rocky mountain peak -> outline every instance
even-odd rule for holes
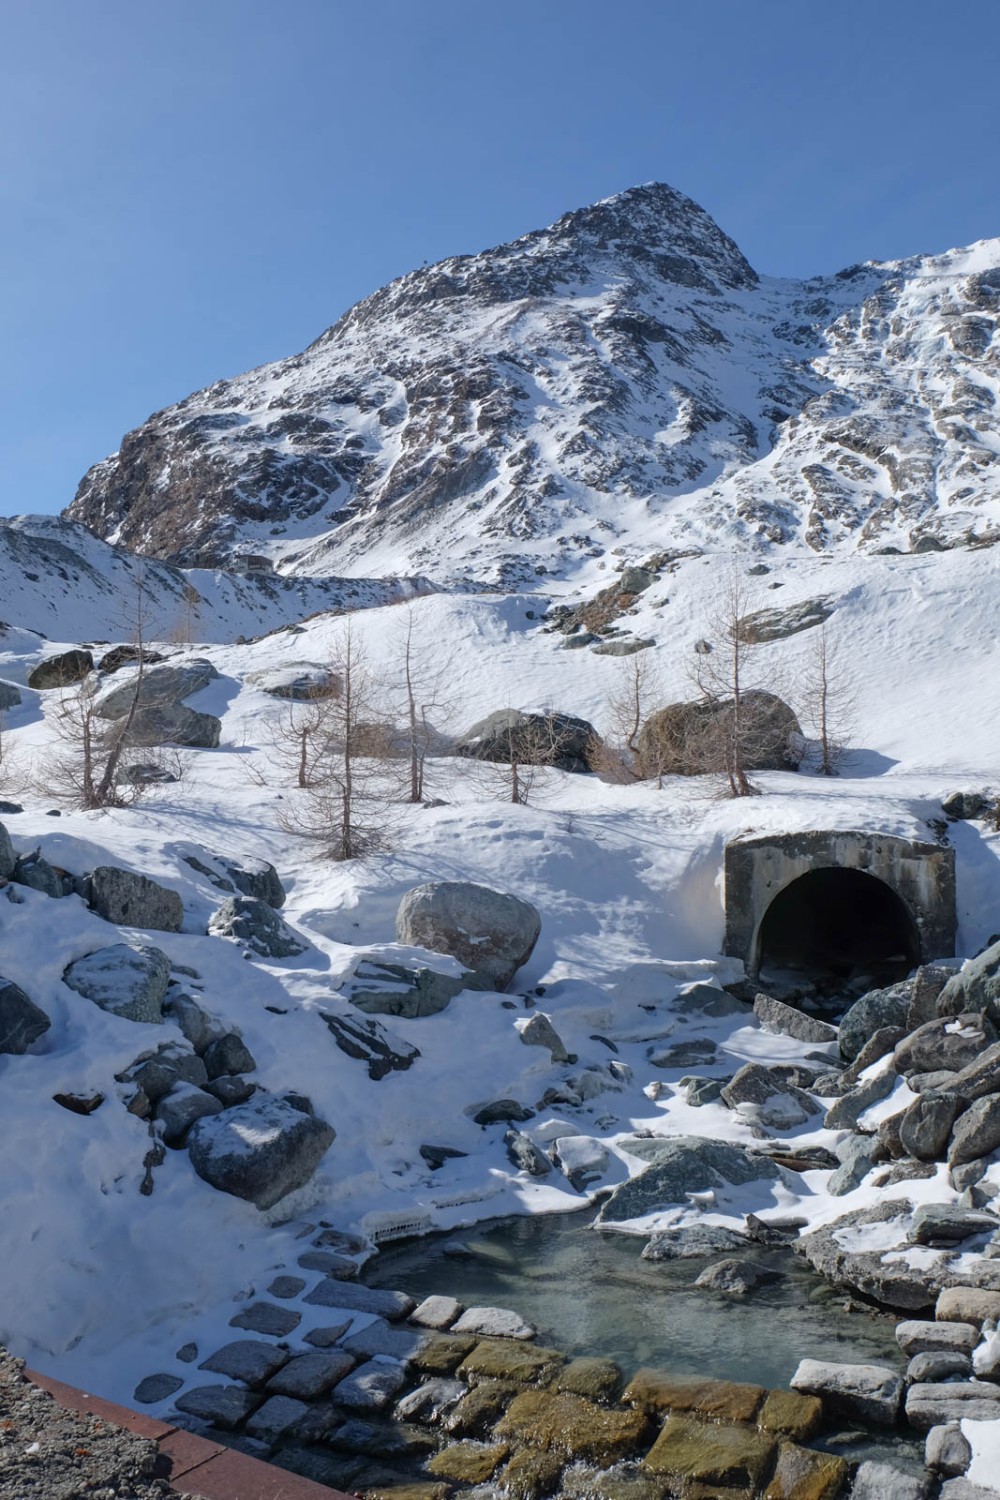
[[[414,270],[358,303],[301,354],[215,385],[153,416],[85,476],[68,514],[106,538],[179,565],[222,565],[248,552],[286,574],[420,572],[514,584],[539,571],[562,573],[613,548],[634,556],[671,546],[795,545],[810,549],[930,545],[1000,534],[1000,426],[995,395],[998,242],[799,282],[761,279],[703,208],[665,184],[649,183],[614,195],[501,246]]]

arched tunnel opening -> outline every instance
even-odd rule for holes
[[[921,940],[912,915],[898,894],[882,880],[852,868],[820,868],[801,875],[781,890],[770,903],[761,921],[758,943],[758,973],[762,981],[766,976],[780,978],[803,991],[835,999],[863,982],[864,988],[888,985],[902,979],[921,961]]]

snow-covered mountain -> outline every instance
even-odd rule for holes
[[[670,187],[651,183],[565,215],[553,225],[481,254],[453,258],[399,278],[353,308],[302,353],[200,391],[151,418],[86,475],[67,514],[109,540],[175,564],[218,566],[242,551],[266,555],[283,574],[428,571],[514,583],[535,571],[565,574],[583,557],[685,546],[781,543],[800,549],[921,549],[1000,535],[1000,365],[994,336],[1000,305],[1000,241],[898,262],[872,263],[802,282],[760,277],[704,210]]]

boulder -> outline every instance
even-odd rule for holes
[[[570,772],[585,772],[596,768],[595,754],[601,743],[599,735],[590,722],[561,713],[529,713],[506,708],[494,713],[474,725],[453,747],[453,753],[464,758],[497,763],[551,766]]]
[[[121,1018],[142,1022],[162,1023],[162,1005],[170,981],[170,962],[162,951],[150,945],[132,945],[121,943],[100,949],[72,962],[64,971],[63,978],[68,987],[91,1000],[102,1009]]]
[[[99,866],[92,872],[90,902],[91,908],[106,921],[116,924],[170,932],[180,932],[183,920],[183,905],[179,894],[138,873],[115,866]]]
[[[154,1051],[142,1054],[131,1066],[116,1076],[116,1081],[131,1084],[141,1090],[150,1104],[154,1105],[177,1085],[182,1083],[200,1088],[208,1082],[204,1061],[192,1050],[174,1041],[163,1044]]]
[[[227,856],[205,854],[200,858],[193,854],[182,854],[182,858],[187,865],[207,878],[218,889],[227,894],[239,893],[265,902],[277,910],[284,905],[286,894],[274,866],[267,861],[248,859],[237,860]]]
[[[925,1465],[931,1472],[947,1477],[965,1474],[972,1460],[972,1447],[963,1433],[959,1422],[950,1422],[932,1427],[927,1434],[925,1449]]]
[[[977,1421],[1000,1421],[1000,1386],[990,1381],[969,1380],[964,1382],[951,1381],[913,1384],[908,1389],[905,1408],[907,1421],[918,1430],[926,1431],[935,1426],[967,1419]]]
[[[989,1095],[1000,1093],[1000,1043],[995,1043],[984,1050],[977,1060],[955,1074],[951,1087],[953,1091],[971,1102]]]
[[[952,1017],[941,1017],[927,1022],[909,1034],[895,1049],[895,1067],[897,1072],[906,1075],[947,1070],[959,1071],[976,1061],[985,1048],[997,1040],[996,1028],[985,1013],[974,1011]]]
[[[885,1149],[876,1136],[850,1135],[837,1148],[836,1153],[841,1164],[831,1175],[827,1184],[827,1191],[833,1196],[843,1196],[859,1186],[872,1166],[885,1159]]]
[[[573,1063],[577,1061],[576,1055],[569,1053],[555,1029],[549,1016],[543,1012],[537,1010],[528,1020],[515,1023],[522,1043],[529,1046],[540,1046],[548,1050],[554,1063]]]
[[[140,711],[170,707],[201,690],[220,675],[208,659],[195,658],[185,662],[150,665],[146,665],[140,681],[137,672],[130,672],[125,679],[106,686],[98,691],[94,700],[94,711],[98,717],[115,720],[125,717],[135,704]]]
[[[931,1091],[922,1094],[905,1110],[899,1122],[899,1140],[904,1152],[920,1161],[943,1161],[954,1122],[965,1103],[956,1093]]]
[[[642,726],[638,738],[638,764],[642,776],[705,774],[725,770],[725,747],[732,732],[733,700],[714,701],[703,700],[672,704],[653,714]],[[741,722],[744,732],[746,770],[796,769],[802,757],[804,742],[799,722],[791,708],[776,695],[760,690],[748,690],[741,697]]]
[[[846,1285],[885,1306],[907,1312],[923,1310],[932,1304],[941,1285],[940,1270],[934,1265],[910,1265],[905,1257],[886,1259],[886,1251],[900,1251],[905,1248],[912,1217],[912,1207],[907,1199],[880,1202],[872,1207],[851,1212],[797,1239],[792,1247],[829,1281]]]
[[[208,1015],[191,995],[175,989],[168,996],[164,1007],[198,1055],[203,1054],[210,1042],[223,1034],[221,1024]]]
[[[908,980],[886,988],[869,991],[850,1007],[841,1020],[839,1028],[839,1048],[841,1057],[850,1062],[856,1057],[870,1037],[882,1027],[905,1027],[911,995],[912,985]]]
[[[871,1364],[835,1363],[811,1359],[803,1359],[789,1382],[793,1390],[819,1396],[827,1407],[855,1419],[880,1425],[894,1425],[898,1416],[903,1394],[903,1380],[899,1373],[888,1368]]]
[[[19,688],[14,684],[0,679],[0,713],[4,713],[21,704],[22,700]]]
[[[44,690],[63,687],[79,682],[93,669],[94,661],[91,651],[85,649],[74,648],[40,661],[29,673],[27,681],[30,688]]]
[[[309,1180],[334,1139],[335,1131],[325,1122],[292,1106],[287,1100],[258,1092],[248,1102],[197,1121],[188,1135],[188,1150],[195,1170],[210,1186],[252,1202],[260,1209],[268,1209]]]
[[[369,1014],[385,1014],[408,1019],[414,1019],[438,1013],[465,987],[465,978],[440,973],[427,967],[415,967],[372,959],[363,959],[357,963],[353,975],[346,983],[342,992],[352,1005]]]
[[[697,1288],[710,1289],[728,1295],[744,1296],[758,1286],[776,1279],[778,1273],[758,1263],[738,1258],[727,1258],[708,1267],[698,1275],[694,1283]]]
[[[150,762],[126,764],[121,777],[128,786],[146,786],[176,784],[180,778],[176,773],[163,766]]]
[[[321,1012],[321,1016],[333,1036],[337,1046],[347,1055],[367,1063],[369,1076],[372,1080],[379,1080],[391,1071],[407,1070],[421,1053],[415,1046],[393,1035],[375,1021]]]
[[[165,659],[161,653],[133,644],[125,643],[112,648],[102,656],[97,665],[99,672],[110,674],[125,666],[135,665],[141,658],[147,666],[161,662]]]
[[[170,744],[191,748],[217,748],[221,738],[221,721],[216,716],[192,709],[180,703],[139,708],[132,719],[128,736],[128,745],[147,748]]]
[[[686,1203],[688,1193],[711,1189],[722,1190],[752,1182],[787,1181],[781,1168],[766,1157],[752,1153],[742,1147],[695,1136],[665,1140],[652,1163],[645,1171],[616,1187],[599,1212],[597,1222],[610,1223],[641,1217],[668,1206]]]
[[[935,1319],[946,1322],[953,1321],[966,1322],[979,1329],[986,1321],[1000,1322],[1000,1292],[965,1286],[953,1286],[942,1289],[935,1308]]]
[[[974,820],[987,816],[995,800],[983,792],[969,791],[956,791],[949,794],[942,800],[941,807],[947,817],[957,820]]]
[[[952,975],[941,991],[937,1003],[938,1015],[951,1017],[974,1011],[985,1012],[993,1022],[1000,1023],[1000,942],[996,942],[975,957],[967,961],[957,973]]]
[[[540,1149],[528,1136],[514,1128],[505,1131],[504,1140],[505,1151],[508,1159],[517,1171],[524,1172],[533,1177],[544,1177],[552,1171],[552,1164]]]
[[[826,1129],[856,1129],[861,1115],[874,1104],[880,1102],[891,1094],[897,1081],[896,1075],[890,1070],[884,1070],[863,1081],[837,1099],[827,1112],[823,1122]]]
[[[415,887],[405,894],[396,913],[396,937],[399,942],[449,954],[474,973],[480,988],[505,989],[518,968],[531,956],[541,928],[541,918],[534,907],[519,898],[476,884],[461,882],[436,882]]]
[[[822,1044],[837,1041],[837,1028],[766,994],[758,993],[754,999],[753,1010],[763,1030],[769,1033],[789,1036],[804,1042]]]
[[[259,957],[275,959],[297,956],[307,951],[308,944],[298,937],[270,905],[250,897],[240,895],[227,898],[209,920],[208,931],[210,935],[242,943]]]
[[[17,883],[38,891],[52,898],[58,899],[65,893],[62,878],[48,861],[37,850],[32,853],[18,858],[11,878]]]
[[[13,1055],[23,1055],[51,1026],[50,1018],[13,982],[0,978],[0,1054]]]
[[[921,1204],[915,1211],[907,1238],[909,1243],[921,1245],[944,1245],[950,1247],[979,1234],[993,1234],[1000,1226],[1000,1220],[996,1215],[979,1211],[952,1203]]]
[[[820,597],[783,608],[765,608],[743,616],[738,620],[737,631],[739,640],[747,644],[759,644],[782,639],[824,623],[834,613],[835,602],[827,597]]]
[[[205,1091],[217,1099],[225,1109],[242,1103],[253,1096],[257,1089],[256,1084],[241,1075],[222,1075],[204,1084]]]
[[[746,1237],[723,1226],[693,1224],[657,1232],[649,1240],[642,1252],[641,1258],[652,1261],[697,1258],[702,1258],[724,1251],[746,1249]]]
[[[968,1361],[979,1340],[979,1329],[972,1324],[956,1321],[952,1322],[939,1320],[905,1320],[897,1324],[895,1332],[896,1342],[903,1353],[911,1358],[919,1354],[938,1354],[959,1355]]]
[[[165,1143],[174,1146],[181,1144],[193,1124],[199,1119],[220,1113],[223,1107],[219,1100],[200,1088],[188,1083],[178,1083],[160,1100],[154,1117],[160,1122]]]
[[[788,1083],[765,1066],[749,1062],[739,1069],[732,1079],[721,1089],[721,1098],[728,1107],[737,1111],[746,1118],[769,1126],[786,1129],[802,1123],[817,1112],[818,1107],[811,1098],[800,1089]]]
[[[240,1037],[235,1032],[229,1032],[212,1040],[204,1051],[203,1060],[208,1079],[213,1080],[224,1075],[240,1074],[254,1071],[256,1067],[255,1059]]]
[[[295,701],[309,701],[338,697],[340,692],[340,680],[338,675],[328,668],[316,663],[298,661],[285,663],[279,666],[249,672],[244,679],[247,685],[279,699]]]
[[[929,1500],[931,1486],[926,1476],[901,1469],[892,1464],[869,1459],[859,1465],[850,1492],[850,1500]]]
[[[0,824],[0,879],[8,880],[12,876],[17,859],[8,833],[4,825]]]
[[[560,1168],[575,1191],[581,1192],[604,1176],[610,1164],[610,1157],[607,1149],[601,1141],[585,1136],[573,1135],[559,1137],[553,1142],[552,1153],[555,1164]]]
[[[1000,1094],[989,1094],[975,1101],[960,1115],[955,1124],[948,1153],[948,1161],[953,1166],[972,1162],[1000,1148]]]
[[[497,1123],[515,1121],[522,1122],[532,1118],[534,1112],[513,1099],[503,1098],[488,1103],[476,1109],[472,1116],[474,1123],[485,1126]]]

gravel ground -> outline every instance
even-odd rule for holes
[[[163,1500],[176,1495],[164,1480],[150,1478],[157,1455],[156,1444],[96,1418],[64,1411],[49,1395],[30,1384],[23,1376],[23,1363],[0,1348],[0,1495],[5,1500]]]

